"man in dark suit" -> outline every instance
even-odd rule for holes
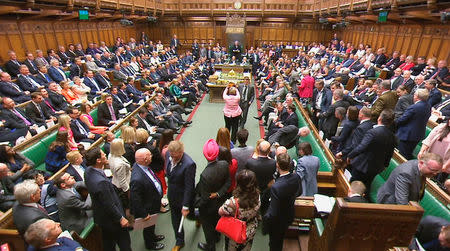
[[[27,52],[25,61],[23,62],[28,68],[32,75],[33,74],[37,74],[39,69],[38,70],[38,66],[34,63],[34,57],[32,53],[28,53]]]
[[[91,89],[90,94],[93,95],[99,95],[101,94],[103,89],[101,88],[99,84],[94,77],[94,75],[92,71],[87,71],[86,76],[83,80],[83,83]]]
[[[74,139],[77,142],[85,142],[92,143],[99,138],[100,138],[100,135],[96,135],[92,133],[91,133],[89,128],[85,123],[80,120],[79,116],[80,114],[78,108],[74,108],[70,107],[70,108],[66,109],[66,113],[71,117],[70,127],[72,131]]]
[[[440,60],[438,63],[438,67],[436,68],[434,72],[427,76],[427,79],[435,79],[439,82],[437,83],[442,83],[444,79],[448,76],[449,72],[447,65],[447,62],[444,60]]]
[[[38,82],[30,73],[27,66],[25,65],[21,65],[19,69],[20,70],[20,74],[18,76],[17,82],[20,88],[25,91],[33,92],[37,91],[42,88],[44,88],[44,86],[38,83]]]
[[[414,150],[417,145],[425,136],[426,126],[429,118],[431,114],[431,108],[427,101],[429,93],[426,89],[418,89],[414,94],[414,104],[407,108],[401,117],[396,120],[397,130],[397,136],[399,140],[399,152],[408,160],[413,158],[412,154]]]
[[[260,210],[263,215],[267,209],[269,201],[269,189],[268,185],[273,178],[273,174],[275,173],[276,169],[276,163],[274,159],[269,158],[270,148],[270,143],[266,141],[262,141],[259,146],[259,154],[257,159],[250,159],[248,160],[245,168],[250,170],[254,172],[256,176],[258,184],[259,189],[261,193],[261,205]]]
[[[125,213],[123,207],[114,187],[110,180],[106,176],[103,171],[104,168],[108,163],[106,156],[98,147],[96,147],[89,150],[86,155],[86,162],[87,166],[84,177],[86,186],[91,197],[95,223],[99,225],[102,230],[103,251],[108,251],[115,250],[116,243],[118,245],[121,251],[131,251],[131,242],[129,233],[127,229],[129,222],[125,217]]]
[[[269,226],[269,243],[270,251],[281,251],[283,248],[283,241],[285,233],[288,227],[294,219],[294,199],[302,193],[301,178],[295,173],[290,173],[290,156],[286,153],[282,153],[277,156],[276,167],[280,175],[280,177],[276,179],[274,184],[270,187],[270,204],[266,214],[264,216],[265,225]]]
[[[68,106],[68,102],[66,101],[64,96],[58,92],[58,84],[54,82],[50,82],[48,86],[48,93],[49,99],[51,102],[52,107],[56,110],[59,111],[65,110]]]
[[[394,76],[392,76],[390,80],[391,84],[391,90],[397,90],[398,86],[399,86],[403,83],[402,70],[399,68],[398,68],[394,70]]]
[[[41,66],[38,71],[35,77],[35,80],[41,85],[48,86],[49,83],[53,81],[51,77],[48,74],[48,70],[46,66]]]
[[[75,181],[74,177],[67,173],[65,173],[55,181],[55,184],[58,188],[56,195],[56,200],[58,208],[58,212],[62,228],[68,231],[74,231],[80,234],[88,223],[89,222],[89,218],[86,211],[91,209],[91,203],[90,199],[83,200],[81,196],[76,189],[79,187],[84,186],[84,183]]]
[[[218,161],[217,158],[219,154],[219,146],[214,139],[209,139],[203,147],[203,153],[208,162],[208,163],[204,170],[201,174],[199,182],[196,188],[197,196],[199,196],[200,200],[196,202],[195,206],[199,208],[200,215],[200,219],[205,237],[206,243],[199,243],[198,247],[203,250],[214,251],[216,242],[220,239],[220,234],[214,230],[220,217],[218,214],[219,207],[226,201],[226,193],[230,186],[231,182],[228,166],[229,166],[228,162],[223,160]]]
[[[343,199],[348,202],[359,203],[368,203],[367,199],[365,198],[364,197],[366,189],[365,184],[360,181],[353,181],[352,183],[351,181],[350,187],[348,192],[348,196]]]
[[[331,104],[333,95],[330,89],[324,87],[324,82],[320,80],[315,82],[315,87],[313,93],[312,105],[313,113],[312,117],[313,121],[317,128],[319,128],[319,114],[323,112],[326,112]]]
[[[10,98],[4,97],[3,100],[3,108],[1,111],[2,119],[5,120],[5,124],[8,124],[10,128],[20,129],[25,128],[29,128],[28,129],[32,135],[33,135],[37,134],[36,130],[38,126],[36,125],[35,121],[34,121],[26,116],[24,112],[19,109],[15,107],[15,102]]]
[[[136,162],[133,166],[130,184],[130,209],[135,218],[139,218],[150,221],[151,215],[159,213],[163,194],[161,182],[154,173],[149,166],[152,161],[152,154],[148,149],[143,148],[136,151],[135,156]],[[158,250],[164,248],[164,244],[158,242],[164,239],[164,235],[155,235],[155,225],[143,229],[143,236],[146,249]]]
[[[71,251],[75,250],[80,251],[88,251],[82,247],[79,243],[69,238],[65,237],[58,237],[62,232],[62,230],[59,223],[49,219],[41,219],[30,225],[25,234],[25,241],[34,247],[32,250],[55,251]]]
[[[379,68],[386,63],[387,59],[384,53],[384,48],[380,48],[377,50],[377,54],[376,56],[372,62],[375,66]]]
[[[105,102],[101,103],[98,107],[98,116],[97,114],[98,120],[98,124],[102,126],[110,126],[116,122],[119,118],[119,110],[115,104],[113,104],[113,99],[111,95],[107,95],[105,99]]]
[[[254,92],[254,87],[250,82],[250,78],[246,77],[244,77],[244,83],[240,84],[238,88],[239,92],[241,96],[239,104],[242,110],[242,112],[240,122],[240,128],[244,128],[245,123],[246,123],[248,112],[248,110],[250,106],[254,100],[255,97]]]
[[[15,184],[14,184],[13,180],[10,175],[8,175],[10,171],[8,167],[4,163],[0,163],[0,210],[4,212],[5,212],[10,209],[14,205],[16,200],[13,193]]]
[[[178,35],[174,34],[172,40],[171,38],[170,47],[175,48],[175,50],[176,52],[181,45],[178,39],[177,40],[177,36]]]
[[[83,181],[84,181],[84,173],[86,169],[86,166],[82,163],[84,163],[83,157],[80,153],[79,151],[70,151],[66,156],[67,160],[69,161],[69,165],[66,170],[66,173],[70,174],[74,178],[76,182]]]
[[[297,145],[297,144],[299,137],[303,137],[307,136],[310,132],[310,130],[306,127],[299,128],[295,125],[290,125],[282,128],[268,138],[268,142],[271,144],[277,143],[281,146],[284,146],[289,149],[290,148]]]
[[[14,188],[14,195],[18,203],[13,208],[13,217],[14,223],[17,228],[18,232],[23,236],[28,227],[35,222],[41,219],[50,219],[45,209],[39,204],[41,192],[39,187],[34,180],[26,180],[21,183],[17,184]]]
[[[386,204],[398,204],[407,205],[411,201],[419,202],[422,198],[424,194],[426,178],[430,178],[433,177],[442,171],[442,167],[443,163],[442,159],[439,155],[432,153],[425,153],[420,160],[410,160],[401,164],[393,170],[388,179],[378,191],[377,198],[377,203]]]
[[[19,68],[21,64],[17,59],[16,53],[13,51],[9,51],[8,54],[10,60],[7,61],[5,65],[5,70],[13,77],[17,77],[17,76],[19,73]]]
[[[82,63],[80,58],[76,58],[74,63],[70,66],[70,77],[68,78],[72,79],[76,76],[82,78],[84,74],[84,69],[83,71]]]
[[[55,59],[50,61],[52,67],[48,68],[48,73],[52,80],[58,83],[59,83],[64,80],[67,80],[67,76],[66,76],[64,71],[60,65],[59,61]]]
[[[352,174],[351,181],[358,180],[363,182],[368,189],[369,189],[373,179],[374,179],[377,174],[384,170],[385,167],[389,165],[390,160],[393,154],[395,145],[395,137],[393,133],[389,128],[393,124],[394,116],[392,110],[384,110],[380,115],[377,121],[377,125],[374,128],[367,131],[362,140],[348,155],[352,167],[351,174]]]
[[[425,87],[429,92],[429,96],[427,102],[431,107],[433,107],[440,103],[442,100],[442,95],[441,91],[437,88],[437,81],[432,79],[433,80],[429,80],[425,81]]]
[[[344,107],[346,110],[349,105],[350,104],[348,102],[343,100],[344,95],[342,89],[338,89],[334,91],[333,96],[335,101],[332,105],[331,104],[327,110],[319,114],[319,119],[323,119],[323,123],[319,126],[324,133],[324,138],[329,139],[333,136],[335,136],[337,128],[339,121],[340,120],[335,117],[335,111],[337,107]]]
[[[425,250],[444,251],[450,249],[450,243],[447,237],[449,234],[450,227],[450,223],[446,219],[430,215],[423,217],[418,226],[415,236],[417,240]],[[409,246],[410,250],[419,250],[415,242],[414,244]]]
[[[181,233],[178,232],[181,216],[186,217],[189,213],[193,205],[196,165],[189,155],[184,152],[184,144],[180,141],[171,141],[169,144],[165,159],[166,159],[165,167],[168,180],[168,189],[167,196],[171,209],[171,219],[176,239],[176,244],[173,250],[180,250],[184,245],[184,230],[182,229]]]
[[[295,105],[292,103],[287,106],[286,113],[287,113],[281,120],[277,121],[269,126],[268,130],[268,134],[266,135],[266,139],[267,139],[277,131],[283,127],[291,125],[298,126],[298,118],[296,112],[295,114],[296,109]]]
[[[344,149],[336,154],[336,157],[345,160],[347,159],[347,155],[360,144],[365,135],[367,131],[373,128],[374,124],[371,120],[371,111],[368,107],[363,107],[359,112],[358,117],[358,121],[359,119],[360,123],[353,131],[351,135],[350,144],[345,146]]]
[[[104,68],[100,68],[97,74],[95,74],[94,78],[97,83],[100,87],[102,89],[109,88],[113,85],[111,85],[111,81],[107,74],[106,70]]]
[[[46,126],[46,123],[52,121],[56,122],[57,121],[56,117],[53,117],[49,112],[43,105],[43,98],[40,92],[35,92],[31,94],[32,102],[31,102],[26,106],[25,111],[26,115],[32,120],[36,122],[39,126]]]
[[[30,100],[30,93],[31,92],[22,90],[19,86],[11,81],[11,76],[6,72],[1,72],[0,75],[0,96],[8,97],[13,99],[14,101],[18,103],[22,103],[27,101]]]

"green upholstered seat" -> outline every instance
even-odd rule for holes
[[[42,141],[38,141],[38,142],[28,148],[22,152],[25,156],[31,160],[35,165],[35,169],[43,171],[45,171],[45,165],[44,161],[47,153],[48,151],[48,147]]]
[[[424,216],[427,215],[431,215],[443,218],[447,220],[448,221],[450,221],[450,215],[449,208],[445,205],[444,205],[432,195],[427,191],[426,190],[424,196],[420,202],[420,204],[424,209],[425,211]]]
[[[90,112],[90,114],[93,120],[93,124],[95,125],[99,125],[97,124],[98,120],[97,114],[98,110],[97,108],[93,110]]]

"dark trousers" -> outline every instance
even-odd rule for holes
[[[178,233],[178,229],[180,224],[181,216],[182,216],[181,211],[182,207],[176,206],[171,203],[169,198],[169,203],[171,207],[170,213],[171,211],[171,217],[172,225],[174,230],[176,241],[176,245],[180,246],[183,245],[184,245],[184,229],[183,227],[181,233]]]
[[[356,180],[363,182],[366,187],[366,191],[365,193],[367,197],[367,199],[370,194],[371,183],[378,173],[376,171],[367,173],[361,172],[355,168],[353,167],[351,171],[351,174],[352,176],[350,180],[350,183]]]
[[[412,154],[417,145],[419,141],[406,141],[400,140],[398,146],[399,152],[408,160],[410,160],[414,158]]]
[[[125,228],[116,228],[112,229],[103,227],[101,227],[102,231],[103,249],[105,251],[117,250],[115,249],[116,243],[119,247],[120,251],[131,251],[131,241],[129,233],[127,229]]]
[[[242,128],[244,128],[245,124],[247,120],[249,106],[250,106],[248,102],[247,101],[243,101],[241,105],[240,106],[242,110],[241,118],[239,127]]]
[[[217,250],[215,248],[216,240],[220,237],[219,233],[215,230],[215,228],[220,217],[217,212],[219,210],[213,210],[206,208],[199,208],[200,215],[199,217],[202,224],[202,226],[208,248],[209,251],[213,251]]]
[[[156,243],[155,238],[156,238],[155,231],[155,225],[148,227],[143,229],[143,235],[145,246],[147,249],[151,249]]]
[[[269,243],[270,251],[282,251],[283,249],[283,244],[284,236],[288,226],[284,227],[271,227],[269,231]]]
[[[241,116],[233,117],[228,117],[224,116],[225,122],[225,127],[230,131],[231,135],[231,140],[234,144],[236,141],[236,135],[238,128],[240,117]]]

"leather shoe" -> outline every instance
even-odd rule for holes
[[[164,244],[160,243],[156,243],[150,247],[146,247],[147,249],[154,250],[160,250],[164,248]]]
[[[184,244],[180,245],[175,245],[172,249],[172,251],[177,251],[181,250],[184,246]]]
[[[261,120],[262,118],[263,117],[254,116],[253,118],[258,119],[256,120]]]
[[[202,250],[209,250],[208,245],[205,243],[199,242],[198,244],[198,248]]]
[[[165,236],[163,235],[156,235],[155,238],[155,242],[157,242],[161,241],[165,239]]]
[[[191,124],[192,124],[192,121],[187,121],[184,123]]]

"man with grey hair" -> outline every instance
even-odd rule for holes
[[[419,142],[424,139],[425,135],[426,127],[428,120],[431,114],[431,106],[427,102],[428,97],[429,93],[427,89],[418,89],[414,94],[414,99],[413,97],[414,104],[408,107],[405,111],[402,116],[395,121],[398,129],[397,132],[397,136],[399,140],[398,148],[401,154],[408,160],[413,159],[412,153]]]
[[[17,184],[14,188],[14,195],[18,203],[13,208],[13,220],[20,234],[23,235],[29,226],[33,223],[40,219],[50,219],[45,209],[37,203],[40,201],[41,190],[34,180],[26,180],[21,183]]]
[[[13,205],[15,201],[15,199],[13,193],[14,187],[14,183],[10,176],[8,174],[9,170],[5,163],[0,163],[0,210],[2,211],[6,211],[10,209]]]
[[[93,55],[86,55],[86,60],[85,64],[88,71],[90,71],[97,72],[99,69],[99,67],[94,60],[95,59],[91,56]]]
[[[52,251],[63,250],[87,251],[77,242],[69,238],[65,237],[59,237],[62,231],[60,224],[49,219],[41,219],[30,225],[25,234],[25,241],[37,249],[42,250]]]
[[[52,59],[50,62],[51,67],[48,68],[48,73],[52,80],[56,82],[56,83],[60,83],[61,81],[65,81],[68,79],[64,71],[60,66],[60,64],[58,60],[56,59]]]

